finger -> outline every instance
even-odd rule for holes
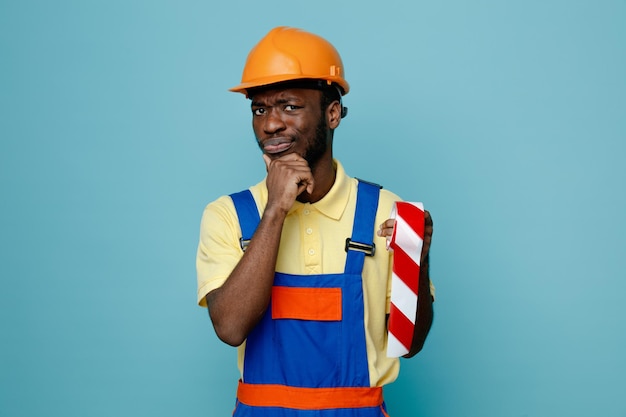
[[[431,216],[429,211],[425,210],[424,212],[425,216],[425,225],[427,226],[431,226],[433,225],[433,221],[432,216]]]
[[[271,158],[267,155],[266,154],[262,154],[262,156],[264,160],[266,166],[266,170],[269,171],[269,167],[271,162]]]
[[[423,244],[421,258],[422,264],[426,260],[429,252],[432,240],[433,228],[433,221],[432,217],[426,209],[424,212],[425,216],[425,223]]]
[[[380,225],[377,231],[378,236],[391,236],[393,232],[393,229],[395,224],[395,220],[393,219],[388,219]]]
[[[434,227],[432,216],[430,214],[427,210],[424,211],[425,217],[425,235],[432,235]]]
[[[314,184],[314,180],[311,174],[307,171],[297,176],[296,181],[297,186],[298,184],[298,194],[306,190],[310,194],[313,190]]]

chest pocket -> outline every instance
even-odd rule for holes
[[[272,319],[291,319],[317,321],[342,321],[342,288],[319,288],[276,286],[272,288],[271,307]]]

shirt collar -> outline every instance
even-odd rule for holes
[[[349,178],[346,174],[341,163],[335,159],[333,160],[336,170],[336,175],[334,184],[326,195],[321,200],[311,205],[315,208],[328,217],[337,220],[341,217],[348,203],[350,196],[350,183]]]

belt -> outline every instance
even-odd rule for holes
[[[279,407],[306,410],[313,410],[343,408],[352,408],[375,407],[383,404],[382,387],[344,387],[322,388],[311,388],[295,387],[276,384],[249,384],[239,381],[237,396],[238,401],[249,406],[268,407]]]

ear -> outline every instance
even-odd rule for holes
[[[341,120],[341,114],[342,110],[341,105],[339,101],[333,101],[328,107],[326,111],[326,115],[329,128],[332,130],[336,129],[339,125]]]

